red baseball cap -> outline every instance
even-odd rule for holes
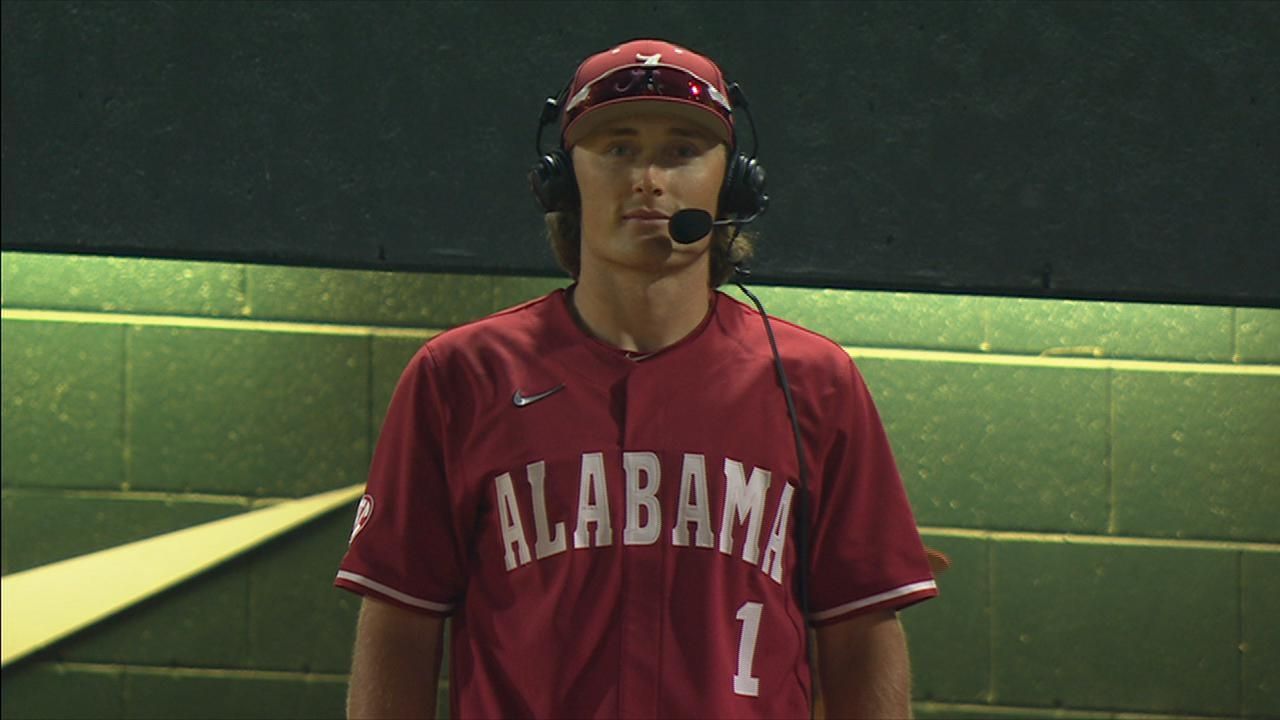
[[[728,89],[722,72],[712,59],[664,40],[638,39],[588,57],[578,68],[571,83],[561,118],[562,143],[566,150],[601,125],[638,112],[651,111],[676,115],[703,128],[730,146],[734,145],[734,126]]]

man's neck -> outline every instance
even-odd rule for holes
[[[574,289],[572,304],[579,320],[588,332],[621,350],[646,353],[655,352],[676,343],[694,331],[704,320],[710,308],[711,293],[706,280],[704,272],[656,276],[610,273],[582,273]]]

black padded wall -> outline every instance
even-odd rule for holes
[[[762,221],[755,279],[778,284],[1280,306],[1280,174],[1277,170],[1280,97],[1280,3],[538,3],[7,2],[3,4],[3,248],[371,268],[557,274],[525,181],[540,102],[558,91],[582,56],[636,36],[660,36],[708,53],[743,86],[752,102],[773,203]]]

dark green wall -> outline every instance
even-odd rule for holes
[[[1280,531],[1273,518],[1280,496],[1280,310],[1006,299],[762,287],[759,293],[773,313],[825,332],[851,349],[877,398],[927,542],[951,553],[956,567],[941,578],[942,597],[906,612],[919,717],[1111,718],[1124,711],[1152,718],[1279,716]],[[3,309],[3,574],[244,511],[274,498],[297,497],[362,481],[385,404],[403,364],[428,334],[562,285],[556,280],[294,269],[264,266],[4,253],[0,281]],[[341,717],[357,600],[329,587],[349,532],[351,515],[339,511],[7,668],[0,693],[4,718]]]
[[[10,0],[3,4],[3,241],[5,249],[67,251],[316,266],[554,276],[525,174],[536,157],[532,142],[538,111],[584,56],[638,36],[665,37],[713,55],[750,96],[772,198],[757,275],[773,284],[1280,307],[1273,269],[1280,266],[1280,216],[1272,210],[1280,189],[1274,128],[1280,123],[1280,4],[1254,2],[856,2],[423,2],[66,2]]]

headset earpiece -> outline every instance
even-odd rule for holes
[[[541,139],[544,128],[556,122],[559,116],[562,102],[569,89],[567,85],[558,98],[547,97],[541,111],[535,142],[535,153],[541,157],[533,166],[528,174],[530,188],[539,204],[546,213],[576,210],[579,204],[578,190],[569,153],[558,147],[544,154]]]
[[[734,156],[728,165],[719,200],[719,214],[723,217],[751,218],[765,211],[769,202],[765,190],[765,171],[756,159],[758,148],[758,140],[747,97],[738,83],[729,83],[728,92],[732,108],[744,112],[751,128],[753,148],[750,156],[736,150],[737,133],[735,131],[735,145]]]
[[[765,191],[765,171],[754,157],[749,157],[740,152],[736,152],[727,169],[719,200],[719,213],[722,217],[735,216],[740,218],[747,217],[763,212],[768,205],[768,197]]]
[[[578,204],[578,190],[570,156],[562,149],[554,149],[540,158],[530,171],[528,176],[531,190],[545,213],[577,210]]]

